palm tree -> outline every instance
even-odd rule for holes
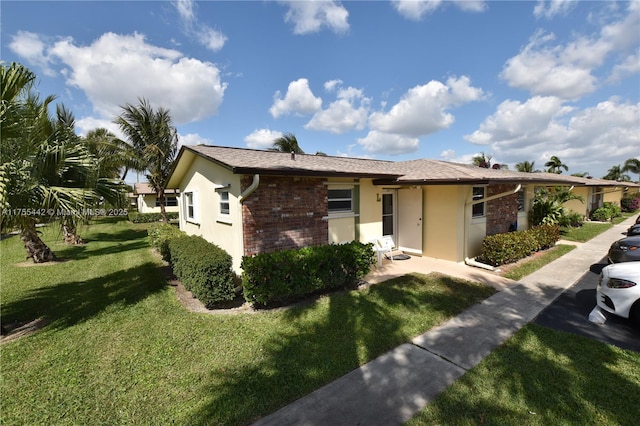
[[[137,106],[129,104],[122,106],[122,114],[114,120],[119,125],[120,129],[127,138],[135,153],[145,166],[147,180],[156,193],[159,201],[163,221],[167,222],[165,203],[165,191],[172,165],[177,152],[178,135],[176,129],[173,125],[169,110],[164,108],[154,110],[146,99],[140,98]]]
[[[299,147],[298,142],[295,135],[291,133],[285,133],[280,137],[274,140],[272,147],[268,150],[275,151],[291,153],[304,154],[304,151]]]
[[[621,166],[617,165],[610,168],[607,173],[607,174],[602,178],[606,180],[623,181],[629,181],[631,180],[629,175],[624,174]]]
[[[472,159],[473,164],[479,167],[486,168],[490,168],[491,166],[491,162],[492,156],[490,155],[486,155],[483,151],[481,154],[475,155]]]
[[[530,162],[526,161],[522,161],[524,162],[520,162],[515,165],[516,170],[520,172],[532,173],[536,172],[535,167],[535,161]]]
[[[36,226],[39,222],[66,217],[80,218],[98,198],[97,192],[86,185],[95,174],[94,159],[82,145],[77,143],[77,139],[71,130],[72,117],[64,107],[57,107],[57,120],[49,116],[49,107],[55,98],[51,96],[42,99],[31,91],[36,75],[21,64],[13,63],[8,66],[0,66],[0,85],[2,89],[2,105],[0,115],[0,124],[2,131],[0,138],[0,222],[3,229],[19,229],[28,257],[37,263],[55,260],[55,255],[39,236]]]
[[[545,167],[548,167],[547,172],[552,173],[561,174],[563,169],[568,172],[568,166],[563,163],[562,162],[557,156],[551,156],[550,160],[549,161],[545,163]]]
[[[131,145],[119,139],[112,133],[104,128],[98,128],[88,132],[83,141],[90,153],[95,156],[98,161],[99,175],[103,177],[113,178],[117,178],[122,174],[121,181],[125,180],[129,170],[137,170],[144,171],[145,167]]]
[[[631,158],[626,160],[623,166],[622,171],[625,172],[630,172],[639,175],[639,179],[638,181],[640,182],[640,159],[636,158]]]

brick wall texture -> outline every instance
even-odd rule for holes
[[[517,194],[513,194],[486,202],[486,234],[491,235],[508,232],[511,224],[517,222],[518,212]],[[488,185],[486,193],[487,197],[514,189],[512,184],[510,185]]]
[[[322,179],[305,177],[283,177],[261,176],[259,186],[242,204],[244,254],[250,256],[258,253],[328,244],[328,222],[322,218],[328,216],[328,190]],[[253,176],[244,175],[241,183],[243,192],[253,182]]]

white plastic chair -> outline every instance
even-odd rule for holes
[[[393,258],[392,254],[395,244],[390,236],[384,236],[382,237],[372,239],[368,241],[373,244],[373,249],[377,256],[378,264],[379,267],[382,266],[382,261],[383,255],[389,259],[393,262]]]

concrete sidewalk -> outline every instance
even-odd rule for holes
[[[591,240],[518,282],[511,282],[486,271],[451,262],[417,258],[419,264],[433,269],[417,272],[431,272],[436,271],[493,285],[501,291],[453,318],[304,397],[253,424],[256,425],[394,425],[406,422],[468,370],[476,365],[523,326],[535,318],[541,311],[581,278],[590,266],[602,260],[612,242],[623,237],[622,233],[633,223],[635,216]],[[386,270],[373,271],[373,281],[403,274],[410,264],[398,261],[385,265]]]

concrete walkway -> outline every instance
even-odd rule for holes
[[[576,282],[594,264],[602,260],[612,242],[623,237],[622,233],[632,224],[635,218],[630,218],[558,259],[518,282],[509,281],[484,270],[446,261],[424,258],[388,263],[372,273],[370,282],[377,282],[412,271],[426,273],[436,271],[495,286],[499,292],[455,317],[302,398],[258,421],[254,425],[397,425],[406,422],[468,370],[476,365],[523,326],[532,320],[546,307]]]

